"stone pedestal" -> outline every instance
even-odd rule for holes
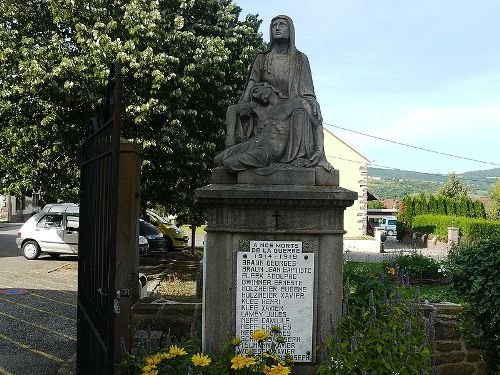
[[[453,227],[448,227],[448,248],[451,248],[452,245],[455,244],[459,243],[459,228]]]
[[[314,280],[312,313],[313,325],[312,339],[314,348],[323,339],[329,335],[331,320],[337,321],[341,313],[343,238],[344,231],[343,214],[346,207],[351,206],[357,197],[357,193],[335,186],[299,185],[264,185],[236,183],[224,177],[224,183],[212,184],[197,190],[196,195],[200,203],[207,209],[208,217],[204,271],[203,350],[218,352],[236,333],[235,316],[236,312],[237,252],[250,251],[250,241],[301,241],[303,252],[314,254]],[[313,352],[311,363],[297,363],[295,374],[313,374],[319,354]]]

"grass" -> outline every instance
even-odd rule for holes
[[[196,295],[196,281],[192,280],[187,280],[179,278],[174,276],[171,276],[162,281],[155,292],[155,296],[166,299],[170,300],[174,300],[178,302],[200,302]]]
[[[205,229],[207,225],[203,225],[199,227],[196,227],[196,235],[202,237],[206,235]],[[189,236],[191,235],[191,229],[189,225],[182,225],[180,228]]]

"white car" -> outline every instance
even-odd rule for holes
[[[79,221],[79,214],[71,212],[48,212],[39,212],[26,221],[17,233],[16,243],[18,248],[21,249],[25,258],[31,260],[37,259],[41,253],[46,253],[55,258],[62,254],[67,254],[78,255]],[[149,251],[149,244],[147,239],[142,236],[138,236],[139,248],[139,255],[146,255]]]
[[[78,254],[79,216],[78,214],[66,212],[41,212],[34,215],[24,223],[17,234],[16,243],[26,259],[32,260],[38,258],[42,252],[46,253],[53,257],[57,257],[61,254]]]

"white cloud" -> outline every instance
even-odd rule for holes
[[[419,143],[428,140],[430,136],[435,137],[441,137],[448,135],[452,138],[459,138],[465,141],[469,140],[473,137],[479,136],[484,132],[489,133],[500,129],[500,105],[494,106],[449,107],[433,108],[421,108],[407,113],[400,117],[396,118],[385,126],[375,127],[366,130],[366,132],[381,137],[408,143],[412,144]]]

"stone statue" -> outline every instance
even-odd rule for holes
[[[270,26],[270,43],[268,48],[258,54],[249,72],[245,89],[238,103],[228,108],[226,118],[227,133],[226,142],[226,149],[215,157],[215,166],[224,166],[225,170],[233,173],[250,169],[261,175],[268,175],[279,169],[322,166],[327,172],[333,169],[327,161],[324,152],[322,118],[320,108],[315,96],[310,67],[306,56],[295,48],[295,34],[293,22],[288,16],[280,15],[272,19]]]

